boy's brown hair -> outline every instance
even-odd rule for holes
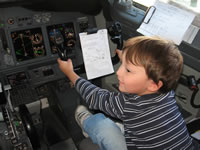
[[[162,81],[163,85],[159,90],[158,92],[163,93],[167,92],[175,88],[177,84],[179,78],[182,71],[183,65],[183,58],[179,50],[176,45],[172,42],[159,38],[155,37],[139,36],[130,39],[125,42],[123,50],[124,50],[126,56],[125,57],[127,62],[130,62],[135,65],[142,66],[144,67],[147,75],[149,79],[152,79],[157,85],[159,81]]]

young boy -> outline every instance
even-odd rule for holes
[[[157,150],[172,149],[177,150],[184,149],[193,149],[193,140],[189,135],[183,119],[176,104],[175,98],[175,94],[173,90],[176,86],[183,67],[183,59],[177,47],[171,42],[157,38],[142,36],[129,39],[125,42],[121,58],[121,65],[117,72],[119,83],[119,92],[110,92],[107,90],[97,87],[86,80],[78,76],[73,70],[73,66],[70,59],[65,62],[58,59],[59,67],[75,86],[76,89],[89,106],[90,109],[95,109],[100,110],[111,116],[122,120],[124,127],[124,137],[123,135],[113,122],[101,114],[92,115],[83,107],[79,108],[76,115],[79,123],[95,143],[99,144],[101,149],[109,150],[114,149],[124,150],[125,149],[131,150],[140,149]]]

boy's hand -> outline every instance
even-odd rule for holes
[[[122,50],[116,49],[116,53],[117,53],[120,60],[121,62],[122,56]]]
[[[57,61],[59,65],[60,70],[67,76],[69,76],[69,73],[70,75],[73,71],[74,73],[73,69],[73,65],[71,59],[66,60],[68,61],[63,61],[59,58],[58,57]]]
[[[58,57],[57,61],[59,65],[60,70],[68,77],[73,84],[75,84],[76,80],[80,77],[74,72],[73,67],[72,60],[70,59],[66,60],[68,61],[63,61],[59,58]]]

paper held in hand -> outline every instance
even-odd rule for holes
[[[90,34],[84,33],[79,33],[81,45],[83,56],[86,73],[87,77],[89,80],[92,79],[110,74],[114,72],[114,71],[111,59],[109,44],[108,39],[107,29],[101,29],[103,30],[98,30],[97,33]]]

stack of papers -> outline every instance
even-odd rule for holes
[[[144,20],[144,21],[148,20],[147,22],[143,22],[137,31],[144,35],[151,36],[158,36],[164,38],[168,40],[172,40],[175,44],[179,45],[182,42],[184,35],[188,29],[192,22],[195,16],[195,15],[189,12],[176,7],[163,2],[157,1],[156,2],[152,8],[151,7],[149,11]]]

